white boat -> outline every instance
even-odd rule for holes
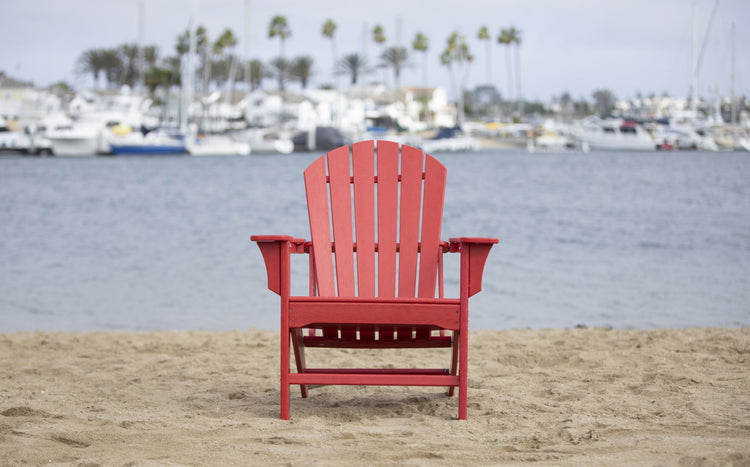
[[[583,127],[574,131],[574,137],[584,151],[594,150],[615,151],[656,151],[656,143],[651,136],[636,122],[620,119],[609,119],[603,120],[596,117],[589,117],[583,121]]]
[[[72,118],[70,124],[57,126],[47,131],[45,136],[49,140],[55,155],[60,156],[91,156],[99,154],[107,154],[111,152],[109,141],[113,128],[118,127],[139,128],[143,125],[151,126],[156,122],[148,122],[144,114],[151,104],[150,100],[137,95],[130,94],[129,89],[123,89],[119,94],[107,96],[102,96],[91,94],[85,94],[75,97],[70,105],[69,112]]]
[[[432,138],[423,140],[421,149],[427,153],[448,152],[461,152],[478,151],[481,147],[481,141],[463,133],[460,128],[441,128],[436,136]]]
[[[660,125],[655,129],[653,139],[659,145],[672,145],[675,149],[690,150],[713,151],[718,151],[719,147],[711,136],[701,134],[689,125],[678,125],[664,126]]]
[[[145,134],[138,132],[133,132],[128,134],[116,136],[111,136],[109,140],[109,145],[113,155],[152,155],[175,154],[186,154],[186,145],[184,136],[177,134],[173,134],[166,130],[155,130]]]
[[[534,137],[530,137],[527,142],[527,150],[531,152],[538,150],[549,151],[559,151],[564,150],[572,146],[572,141],[567,128],[550,120],[546,120],[542,126],[542,130],[540,135]]]
[[[0,153],[32,154],[36,155],[45,154],[52,154],[51,146],[48,140],[38,133],[34,125],[28,126],[22,130],[16,128],[8,124],[6,120],[0,117]]]
[[[231,140],[248,144],[253,154],[288,154],[294,151],[294,144],[290,136],[282,131],[277,131],[266,128],[247,128],[249,129],[239,130],[231,133]]]
[[[185,148],[190,155],[197,156],[243,155],[249,155],[251,151],[251,145],[246,142],[235,141],[229,137],[224,135],[209,135],[192,138],[191,137]]]
[[[50,142],[54,155],[59,156],[91,156],[99,154],[108,153],[110,149],[105,135],[106,127],[103,123],[97,122],[77,122],[69,125],[59,126],[47,132],[46,137]]]
[[[742,151],[750,151],[750,138],[746,137],[739,137],[736,141],[735,150]]]
[[[28,136],[21,131],[10,128],[6,120],[0,116],[0,152],[15,152],[22,153],[28,150],[30,143]]]

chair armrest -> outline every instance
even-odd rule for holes
[[[484,267],[487,257],[492,246],[500,241],[496,238],[470,237],[449,238],[449,252],[459,252],[461,255],[461,272],[462,294],[464,293],[464,285],[468,297],[472,296],[480,291],[482,286],[482,279]]]
[[[261,251],[266,266],[268,283],[268,288],[281,296],[282,284],[290,280],[288,268],[289,261],[288,258],[291,253],[304,253],[307,240],[281,235],[252,235],[251,240],[257,243]],[[282,266],[282,262],[287,265],[286,272]],[[286,255],[286,261],[283,261],[283,255]]]
[[[454,238],[449,238],[450,252],[456,252],[460,251],[460,246],[463,244],[497,244],[500,240],[496,238],[476,237],[456,237]]]

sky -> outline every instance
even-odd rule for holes
[[[732,82],[731,24],[736,21],[734,73],[735,95],[750,95],[750,0],[721,0],[710,29],[708,23],[717,0],[443,0],[382,0],[371,2],[340,0],[119,0],[115,2],[96,0],[0,0],[0,71],[42,87],[63,80],[79,89],[92,86],[91,77],[76,73],[76,61],[86,49],[109,48],[138,41],[159,47],[161,57],[174,54],[175,37],[186,30],[195,11],[196,23],[206,27],[211,40],[229,27],[240,40],[236,50],[243,56],[268,61],[280,54],[279,38],[268,38],[268,27],[274,14],[285,16],[293,33],[284,46],[287,59],[307,54],[315,59],[312,86],[347,82],[346,76],[333,77],[333,53],[331,41],[322,35],[322,24],[330,17],[337,25],[334,42],[339,57],[353,52],[365,53],[373,64],[382,49],[372,41],[371,29],[378,24],[384,28],[387,46],[402,45],[410,49],[415,35],[420,31],[430,39],[426,56],[416,52],[401,77],[401,85],[424,85],[423,57],[426,61],[428,85],[443,85],[453,97],[455,88],[447,68],[438,60],[449,35],[455,30],[464,36],[475,59],[468,71],[465,88],[492,83],[506,97],[514,97],[517,84],[509,81],[505,48],[495,41],[501,29],[513,26],[521,31],[520,59],[521,93],[525,99],[547,102],[567,92],[575,99],[589,98],[596,89],[607,89],[620,99],[666,93],[672,96],[689,96],[691,84],[693,40],[699,49],[706,43],[697,83],[700,96],[730,95]],[[368,81],[384,80],[393,85],[393,75],[378,71],[368,77]],[[489,44],[476,38],[480,27],[487,26],[492,36]],[[139,22],[139,4],[143,4],[143,21]],[[272,90],[276,84],[269,80],[264,86]]]

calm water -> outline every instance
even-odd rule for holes
[[[437,155],[449,170],[443,236],[497,236],[502,241],[491,252],[485,271],[484,290],[471,300],[471,323],[474,328],[494,329],[593,326],[635,328],[750,325],[750,155],[746,153],[530,154],[521,151]],[[200,158],[190,157],[96,158],[0,158],[0,332],[27,330],[117,330],[278,328],[278,299],[265,288],[265,271],[259,251],[249,239],[251,234],[288,234],[309,238],[301,173],[315,155]],[[454,295],[457,288],[457,254],[446,264],[446,289]],[[292,292],[306,291],[306,263],[301,257],[292,264],[298,278]]]

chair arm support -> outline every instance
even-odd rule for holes
[[[282,269],[282,255],[289,255],[292,253],[304,253],[306,240],[282,235],[255,235],[250,238],[257,243],[261,251],[266,267],[267,272],[268,288],[281,296],[282,283],[291,279],[288,277],[281,277],[285,275]]]
[[[490,250],[494,244],[498,243],[498,239],[494,238],[460,237],[460,238],[449,238],[449,252],[459,252],[462,258],[461,265],[461,281],[468,281],[468,297],[472,296],[480,291],[482,286],[482,279],[485,263]]]

